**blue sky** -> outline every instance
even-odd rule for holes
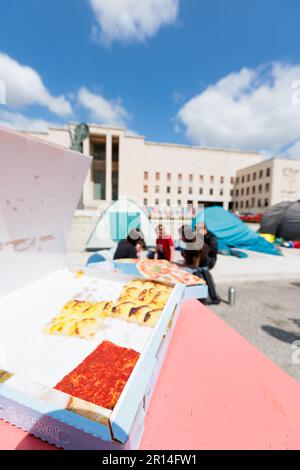
[[[38,129],[51,124],[63,124],[69,121],[82,120],[123,125],[133,131],[146,136],[148,140],[255,149],[273,153],[285,152],[291,156],[300,154],[300,106],[297,99],[292,102],[294,83],[300,80],[300,2],[296,0],[55,0],[1,0],[0,57],[0,77],[7,85],[7,107],[1,107],[0,121],[11,126]]]

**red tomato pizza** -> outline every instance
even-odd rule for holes
[[[136,351],[118,346],[108,341],[105,341],[75,369],[58,383],[55,388],[76,398],[78,398],[102,407],[113,410],[139,358],[140,354]]]

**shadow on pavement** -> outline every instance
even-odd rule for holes
[[[296,341],[300,341],[300,333],[296,332],[290,332],[283,330],[282,329],[267,325],[264,325],[260,328],[265,332],[271,336],[285,343],[292,344]]]

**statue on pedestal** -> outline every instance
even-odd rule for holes
[[[71,142],[71,149],[78,152],[83,153],[83,143],[85,139],[89,137],[89,128],[87,124],[83,123],[77,125],[74,131],[74,133],[69,129],[70,138]]]

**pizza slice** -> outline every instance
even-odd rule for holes
[[[148,313],[151,311],[151,307],[148,305],[143,305],[141,306],[135,307],[131,309],[128,316],[128,320],[142,325],[145,323],[144,321],[147,314]]]
[[[120,302],[115,305],[112,309],[112,317],[127,321],[129,319],[129,315],[130,311],[134,308],[136,308],[136,303],[132,302]]]
[[[129,378],[140,356],[136,351],[118,346],[105,340],[101,345],[96,348],[87,358],[57,384],[55,388],[71,396],[94,404],[109,410],[113,410],[116,405]]]
[[[144,325],[151,327],[155,327],[157,323],[162,312],[162,310],[158,309],[154,309],[156,310],[151,310],[147,312],[144,318]]]
[[[55,335],[76,337],[86,339],[93,338],[99,330],[104,320],[110,313],[112,306],[112,302],[103,302],[95,303],[73,300],[65,305],[62,309],[60,315],[52,319],[51,322],[44,327],[43,332],[49,335]]]

